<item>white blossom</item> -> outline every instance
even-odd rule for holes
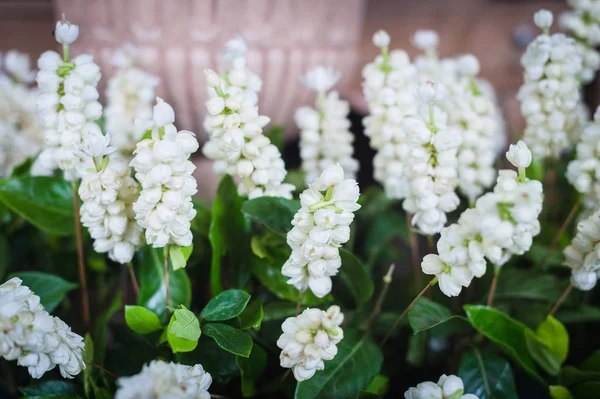
[[[210,399],[210,394],[208,391],[212,382],[212,378],[210,374],[203,369],[202,365],[198,364],[193,366],[189,366],[171,362],[169,363],[158,360],[154,360],[148,364],[144,365],[140,373],[127,377],[122,377],[117,380],[117,390],[115,394],[115,399],[173,399],[177,398],[188,399]]]
[[[544,30],[548,30],[551,26],[553,23],[553,13],[545,9],[541,9],[534,14],[534,22],[536,26],[540,29]]]
[[[9,50],[2,56],[2,65],[4,72],[18,83],[25,83],[27,84],[33,82],[35,78],[35,73],[31,68],[31,62],[29,56],[16,50]]]
[[[439,42],[439,37],[436,31],[430,30],[419,30],[413,35],[412,39],[412,43],[414,46],[431,54],[435,54],[436,49]]]
[[[191,198],[197,191],[197,183],[192,174],[196,166],[188,159],[198,148],[197,140],[192,132],[182,130],[178,132],[174,124],[174,112],[171,106],[158,97],[154,107],[152,121],[138,121],[143,130],[150,133],[150,137],[139,142],[134,153],[134,157],[130,164],[135,169],[135,176],[141,186],[140,197],[132,204],[136,220],[145,231],[146,242],[156,248],[174,244],[185,247],[192,244],[191,221],[196,214]]]
[[[331,90],[340,78],[340,73],[333,68],[321,65],[319,65],[308,70],[305,75],[300,78],[301,82],[308,88],[318,93],[323,93]]]
[[[580,45],[580,52],[582,57],[583,67],[581,78],[584,84],[590,83],[595,77],[597,72],[600,67],[600,54],[596,49],[600,44],[600,6],[598,0],[567,0],[572,9],[562,14],[559,20],[561,27],[577,39]]]
[[[577,234],[570,244],[563,252],[565,259],[565,265],[569,266],[572,270],[571,282],[576,288],[586,291],[590,290],[594,288],[600,275],[600,211],[596,211],[587,218],[580,221],[577,226]]]
[[[341,327],[344,317],[339,307],[334,305],[326,311],[308,308],[296,317],[288,317],[282,324],[283,333],[277,341],[277,346],[282,349],[280,356],[281,367],[292,368],[293,374],[297,381],[304,381],[313,377],[316,371],[325,369],[324,361],[333,359],[337,353],[337,345],[343,338],[343,331]]]
[[[70,327],[58,318],[50,315],[40,303],[40,298],[27,287],[22,284],[22,280],[15,277],[0,286],[0,356],[8,360],[17,360],[18,365],[26,367],[33,378],[40,378],[48,371],[58,366],[61,374],[64,378],[72,378],[83,370],[86,366],[82,359],[84,345],[82,337],[72,332]]]
[[[429,381],[423,382],[414,387],[409,388],[404,395],[405,399],[478,399],[477,395],[469,394],[464,394],[464,384],[460,377],[453,375],[448,376],[444,374],[440,378],[437,383]]]
[[[530,165],[532,160],[532,156],[531,152],[527,146],[524,142],[519,140],[515,146],[515,144],[511,144],[507,153],[506,156],[509,162],[514,166],[519,169],[525,169]]]
[[[388,46],[389,46],[390,40],[391,40],[389,35],[386,31],[382,30],[378,30],[373,36],[372,41],[375,46],[379,48],[384,48]]]
[[[292,250],[290,257],[282,267],[282,275],[289,277],[288,284],[292,284],[302,292],[309,288],[319,298],[323,297],[331,291],[332,285],[331,277],[336,276],[341,265],[339,247],[350,239],[350,225],[354,218],[354,212],[360,208],[357,202],[360,194],[357,182],[352,179],[344,179],[344,169],[337,163],[325,169],[300,196],[301,206],[292,221],[293,228],[287,233],[287,242]]]
[[[66,45],[70,45],[77,40],[79,33],[79,29],[78,25],[71,24],[69,21],[63,22],[59,20],[56,24],[56,27],[54,33],[55,38],[58,43]]]

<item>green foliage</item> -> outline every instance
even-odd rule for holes
[[[252,350],[253,344],[251,336],[247,333],[225,324],[217,323],[209,323],[202,326],[204,334],[214,339],[217,344],[223,349],[233,354],[243,357],[249,357]]]
[[[202,311],[199,316],[204,321],[221,321],[231,319],[241,314],[244,310],[250,299],[250,295],[244,291],[235,289],[231,289],[223,292],[212,298]]]
[[[75,384],[69,381],[61,380],[46,380],[42,381],[37,381],[29,386],[20,388],[19,390],[24,397],[52,397],[56,398],[61,397],[75,397],[77,394],[77,388]]]
[[[549,387],[550,395],[552,399],[573,399],[573,397],[567,388],[564,387],[559,385],[554,385]]]
[[[149,334],[161,330],[163,328],[157,315],[151,311],[141,306],[135,306],[127,305],[125,308],[125,319],[128,326],[132,331],[142,334]]]
[[[425,297],[421,297],[410,310],[408,313],[408,319],[414,334],[417,334],[449,321],[466,320],[461,316],[453,315],[448,308]]]
[[[9,209],[40,229],[48,233],[67,236],[74,234],[73,191],[71,185],[64,180],[52,177],[40,176],[21,176],[0,181],[0,201]]]
[[[557,375],[562,364],[568,355],[569,343],[569,336],[564,326],[557,320],[553,316],[549,315],[545,321],[539,325],[535,332],[528,329],[525,332],[527,346],[531,355],[539,366],[543,368],[548,374]]]
[[[236,356],[236,362],[240,370],[241,378],[241,385],[242,395],[245,397],[252,397],[256,395],[256,381],[265,370],[267,363],[267,354],[260,346],[254,345],[248,358],[240,356]]]
[[[462,356],[458,372],[458,376],[462,379],[465,386],[465,393],[471,393],[475,395],[480,399],[509,399],[516,398],[517,396],[513,375],[509,362],[498,356],[488,352],[482,352],[478,349],[474,348]]]
[[[104,364],[106,343],[106,330],[110,320],[116,312],[122,309],[122,294],[119,290],[115,295],[112,301],[106,309],[99,314],[94,322],[92,333],[92,337],[94,340],[94,362],[100,365]]]
[[[291,222],[295,214],[300,208],[300,202],[296,200],[289,200],[279,197],[261,197],[245,201],[242,208],[243,213],[248,219],[261,224],[281,234],[286,234],[292,227]]]
[[[17,272],[8,276],[8,279],[15,277],[19,277],[23,282],[23,284],[29,287],[34,293],[40,297],[41,304],[43,305],[48,312],[52,312],[63,300],[68,293],[79,286],[77,284],[67,281],[54,274],[38,272]]]
[[[174,270],[185,268],[188,260],[193,250],[193,244],[186,247],[183,247],[175,245],[169,245],[169,255],[172,266]]]
[[[0,235],[0,279],[4,277],[10,263],[11,256],[10,249],[8,241],[4,235]]]
[[[240,329],[244,330],[252,328],[258,331],[260,328],[264,316],[263,305],[263,299],[258,299],[247,306],[244,310],[238,317],[240,325]]]
[[[360,305],[366,303],[372,296],[374,289],[374,284],[365,266],[352,253],[342,248],[340,250],[340,255],[342,262],[342,266],[339,272],[340,277],[352,294],[357,304]]]
[[[201,335],[201,330],[198,318],[181,304],[179,309],[175,309],[169,323],[166,331],[167,335],[167,339],[173,353],[182,352],[189,352],[195,349],[196,346]]]
[[[379,396],[384,396],[387,392],[389,388],[390,382],[388,377],[383,375],[376,375],[371,382],[367,388],[366,392],[375,394]]]

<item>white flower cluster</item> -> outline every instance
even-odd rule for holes
[[[600,44],[600,1],[596,0],[567,0],[573,10],[561,14],[559,22],[561,27],[578,40],[583,63],[583,68],[581,76],[584,83],[588,83],[593,80],[600,66],[600,54],[595,50]]]
[[[331,91],[327,93],[335,83],[339,74],[333,70],[323,67],[316,67],[308,71],[303,80],[306,86],[317,91],[316,108],[307,106],[298,108],[295,114],[296,123],[300,131],[300,156],[302,160],[302,168],[306,174],[305,180],[308,185],[326,168],[337,163],[341,165],[344,170],[346,178],[355,178],[359,165],[358,161],[352,157],[354,152],[353,144],[354,136],[349,130],[350,122],[347,117],[349,110],[349,103],[340,99],[338,91]]]
[[[37,120],[35,106],[35,102],[38,94],[37,89],[30,88],[28,84],[35,78],[35,72],[31,68],[29,56],[12,49],[0,57],[0,176],[10,174],[14,168],[39,152],[43,143],[43,131]],[[52,171],[44,171],[34,167],[32,174],[48,174]]]
[[[571,142],[579,132],[581,121],[581,99],[579,75],[582,71],[582,59],[577,43],[574,39],[559,33],[548,34],[548,22],[540,23],[540,18],[536,18],[536,22],[545,31],[529,44],[521,59],[521,63],[525,70],[523,84],[519,90],[517,97],[521,103],[521,111],[526,121],[526,127],[524,133],[524,140],[531,148],[532,152],[537,159],[556,158],[565,150],[569,148]],[[544,13],[544,9],[537,13]]]
[[[332,290],[332,282],[331,277],[337,275],[341,262],[339,247],[350,239],[350,225],[354,218],[354,212],[361,207],[357,202],[360,194],[357,182],[352,179],[344,179],[344,169],[338,164],[329,167],[300,195],[301,207],[292,221],[293,228],[287,233],[287,242],[292,250],[290,257],[282,267],[282,275],[289,277],[288,284],[292,284],[302,292],[309,288],[317,297],[322,298]]]
[[[18,365],[26,367],[33,378],[41,378],[44,373],[58,366],[62,377],[71,378],[81,372],[86,367],[82,357],[84,345],[82,337],[72,332],[69,326],[58,318],[50,315],[40,303],[40,298],[27,287],[22,284],[22,280],[15,277],[0,286],[0,356],[8,360],[17,360]]]
[[[212,378],[210,374],[203,369],[202,365],[198,364],[191,366],[184,365],[171,362],[169,363],[162,361],[155,360],[144,366],[139,374],[128,377],[122,377],[117,380],[117,390],[115,394],[115,399],[174,399],[178,398],[185,399],[210,399],[211,395],[208,391],[212,382]]]
[[[251,198],[263,196],[278,196],[291,199],[294,186],[282,183],[287,173],[284,162],[279,151],[262,132],[271,119],[258,113],[258,94],[263,83],[258,76],[250,72],[246,66],[245,45],[242,38],[237,38],[229,43],[225,58],[233,59],[231,69],[221,76],[211,70],[205,70],[208,87],[209,100],[205,103],[208,112],[203,125],[210,137],[203,147],[203,153],[214,162],[213,168],[217,174],[229,174],[241,179],[238,189],[239,194]]]
[[[131,172],[126,160],[118,156],[106,157],[106,155],[115,149],[109,146],[111,135],[104,136],[97,126],[94,130],[90,129],[85,137],[80,151],[93,160],[94,168],[86,171],[79,187],[79,195],[83,202],[80,210],[81,222],[89,231],[90,235],[94,240],[94,249],[100,253],[108,252],[109,258],[121,264],[125,264],[131,261],[135,252],[141,245],[142,229],[136,221],[132,205],[138,195],[138,183],[130,176]]]
[[[464,394],[464,384],[461,378],[454,375],[450,375],[448,376],[444,374],[440,378],[437,383],[429,381],[420,383],[415,387],[411,387],[404,395],[405,399],[479,399],[475,394]]]
[[[381,48],[381,54],[377,56],[373,62],[366,65],[362,70],[363,82],[363,92],[368,105],[369,113],[363,120],[366,135],[370,138],[370,146],[377,151],[373,160],[374,174],[374,179],[383,185],[386,194],[389,198],[402,199],[408,195],[409,188],[405,170],[406,160],[409,153],[406,141],[406,135],[402,127],[403,118],[408,115],[416,113],[417,105],[414,98],[414,92],[418,83],[418,73],[406,52],[399,50],[388,52],[389,36],[383,31],[378,31],[373,38],[373,42],[376,46]]]
[[[457,153],[461,140],[459,132],[447,125],[447,115],[438,105],[443,99],[445,94],[443,85],[430,81],[419,86],[416,93],[419,108],[417,115],[406,117],[403,121],[402,128],[407,134],[407,140],[408,150],[406,173],[409,183],[409,194],[402,204],[406,211],[414,214],[412,222],[423,234],[432,235],[441,231],[447,220],[446,214],[456,209],[460,202],[455,190],[458,185]]]
[[[456,223],[442,229],[440,238],[437,244],[438,254],[429,254],[424,257],[421,266],[424,274],[435,275],[441,290],[447,296],[458,296],[463,287],[469,287],[473,277],[482,277],[486,271],[486,258],[498,267],[504,264],[514,255],[521,255],[530,249],[533,239],[540,231],[539,215],[542,209],[543,197],[543,188],[539,181],[526,179],[525,169],[531,162],[531,152],[521,140],[517,145],[511,145],[506,158],[519,169],[519,173],[512,170],[500,170],[494,191],[485,194],[476,200],[474,207],[463,212]]]
[[[65,60],[55,51],[47,51],[41,55],[38,61],[38,68],[37,81],[40,92],[37,103],[38,114],[45,130],[44,137],[46,146],[37,159],[45,170],[52,170],[58,167],[64,171],[66,180],[74,180],[79,177],[88,166],[85,161],[76,155],[79,146],[86,132],[102,114],[102,107],[98,100],[99,94],[96,88],[101,76],[99,67],[94,63],[91,55],[84,54],[75,57],[72,61],[68,59],[68,44],[76,39],[75,26],[68,23],[63,24],[58,22],[55,36],[59,43],[65,43]],[[59,35],[63,31],[68,33]]]
[[[296,317],[288,317],[282,324],[283,333],[277,341],[277,346],[282,349],[280,356],[280,363],[282,368],[292,368],[293,374],[297,381],[302,381],[312,378],[317,370],[324,370],[324,360],[331,360],[337,355],[337,345],[343,338],[343,331],[341,327],[344,317],[339,307],[334,305],[330,307],[325,311],[319,309],[309,308]]]
[[[600,211],[597,211],[577,224],[577,234],[569,246],[565,248],[564,252],[565,260],[565,265],[569,266],[572,270],[571,282],[576,288],[586,291],[590,290],[594,288],[600,275]]]
[[[134,153],[134,157],[130,164],[134,168],[136,177],[142,188],[139,198],[132,204],[136,219],[145,232],[147,243],[156,248],[174,244],[184,247],[191,245],[193,239],[190,222],[197,215],[192,203],[192,197],[197,191],[197,183],[192,174],[196,166],[188,159],[199,147],[194,133],[187,131],[178,131],[174,125],[175,116],[173,108],[158,97],[153,110],[153,119],[149,121],[138,120],[140,126],[150,137],[139,142]]]
[[[588,208],[593,210],[597,209],[600,202],[600,106],[594,114],[594,119],[583,129],[580,140],[576,147],[576,157],[568,165],[566,175],[567,180],[574,186],[576,190],[584,195],[584,205]]]
[[[159,82],[159,78],[152,74],[141,69],[138,65],[140,54],[140,50],[128,44],[114,54],[112,64],[118,69],[116,73],[108,82],[106,94],[107,104],[104,112],[106,131],[110,132],[112,137],[112,144],[118,148],[124,155],[129,156],[135,148],[136,144],[141,138],[144,132],[137,128],[134,123],[135,119],[148,120],[152,118],[152,108],[153,102],[156,97],[155,90]]]

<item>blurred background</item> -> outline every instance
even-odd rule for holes
[[[214,67],[226,41],[240,33],[248,42],[250,68],[262,76],[264,83],[260,101],[260,112],[272,118],[273,124],[284,124],[288,146],[283,153],[289,168],[296,165],[297,151],[293,143],[297,134],[292,117],[296,107],[313,102],[313,94],[299,84],[297,77],[310,67],[320,63],[334,66],[342,72],[342,79],[336,88],[352,103],[358,157],[369,157],[368,140],[361,140],[360,118],[367,110],[361,91],[361,67],[378,53],[370,39],[377,29],[387,30],[392,38],[391,48],[405,48],[411,55],[418,53],[410,44],[410,38],[417,29],[433,29],[440,33],[440,56],[472,53],[480,59],[482,77],[490,81],[497,91],[507,122],[508,135],[510,142],[522,131],[523,123],[515,95],[523,80],[520,58],[525,46],[537,33],[532,21],[533,12],[544,7],[558,15],[568,7],[564,0],[314,0],[62,0],[0,0],[0,52],[15,49],[29,53],[34,61],[44,50],[57,47],[52,35],[55,21],[62,12],[82,29],[72,53],[91,52],[102,68],[101,91],[112,74],[110,59],[114,50],[129,41],[144,50],[143,66],[162,78],[157,92],[175,107],[178,127],[195,131],[202,142],[205,137],[201,124],[204,113],[205,82],[202,70],[207,67]],[[197,163],[202,176],[200,192],[209,198],[218,179],[210,180],[201,172],[210,170],[209,163],[198,158]],[[588,104],[595,105],[593,85],[588,94]],[[364,169],[360,176],[369,177],[370,171]]]

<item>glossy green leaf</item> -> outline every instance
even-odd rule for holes
[[[189,258],[193,250],[193,244],[186,247],[182,247],[177,245],[169,245],[169,254],[172,266],[174,270],[178,270],[186,267]]]
[[[249,357],[253,346],[253,342],[251,336],[245,332],[224,324],[218,323],[208,323],[203,325],[203,330],[204,334],[214,339],[217,344],[223,349],[238,356]]]
[[[529,352],[538,365],[544,369],[548,374],[557,375],[562,364],[568,355],[569,343],[569,337],[566,328],[557,320],[553,316],[549,315],[544,322],[539,325],[535,332],[529,329],[525,330],[526,341]]]
[[[263,299],[259,299],[254,301],[244,309],[244,311],[238,316],[240,324],[240,329],[244,330],[248,329],[253,328],[258,331],[260,328],[263,318],[264,314],[263,309]]]
[[[263,225],[281,234],[286,234],[292,227],[291,222],[295,214],[300,209],[300,203],[296,200],[289,200],[279,197],[261,197],[245,201],[242,207],[242,211],[246,217],[253,221]]]
[[[523,324],[512,318],[506,314],[496,309],[478,305],[465,305],[464,307],[468,319],[474,328],[493,342],[497,344],[501,349],[512,357],[522,368],[539,381],[545,383],[538,373],[533,359],[528,351],[525,336],[525,332],[528,328]]]
[[[62,179],[44,176],[21,176],[0,181],[0,201],[11,210],[43,231],[58,235],[74,235],[73,191],[70,184]]]
[[[139,265],[138,274],[140,286],[140,292],[138,298],[138,304],[150,310],[159,316],[160,320],[166,323],[167,308],[166,299],[166,287],[164,269],[164,254],[162,248],[152,248],[146,245],[139,253]],[[191,301],[191,283],[185,269],[175,271],[169,266],[169,287],[170,301],[169,306],[175,307],[182,305],[189,308]]]
[[[211,374],[212,378],[220,383],[230,382],[232,376],[239,373],[239,369],[236,363],[236,356],[224,350],[218,346],[216,342],[205,334],[202,334],[198,342],[198,346],[193,351],[184,353],[178,353],[177,358],[180,363],[189,365],[202,364],[205,370]]]
[[[14,273],[8,276],[8,279],[15,277],[19,278],[23,281],[23,285],[28,286],[35,294],[39,296],[42,304],[48,312],[52,312],[62,301],[65,297],[67,293],[78,287],[77,284],[67,281],[56,275],[48,273],[27,271],[28,272],[22,272]]]
[[[409,311],[408,316],[409,323],[412,329],[414,334],[427,330],[446,322],[453,320],[464,320],[463,316],[453,315],[448,308],[436,302],[425,297],[421,297]]]
[[[237,188],[232,178],[226,175],[222,178],[213,202],[212,217],[209,232],[209,238],[212,248],[211,273],[211,291],[213,295],[217,295],[224,290],[221,278],[224,261],[226,259],[227,270],[229,274],[229,280],[234,287],[239,288],[244,287],[249,277],[249,264],[252,259],[250,245],[249,227],[241,210],[244,199],[237,194]]]
[[[375,376],[379,374],[383,360],[383,356],[378,345],[368,338],[360,335],[356,330],[346,330],[343,339],[337,346],[338,352],[334,359],[325,362],[325,369],[315,374],[311,379],[298,383],[295,393],[295,398],[322,398],[335,399],[356,397],[360,391],[367,388]]]
[[[486,352],[481,352],[476,347],[462,356],[458,372],[458,376],[462,379],[465,386],[465,393],[470,393],[475,395],[480,399],[512,399],[518,397],[516,391],[512,370],[508,361],[494,354]]]
[[[112,301],[107,308],[102,311],[95,319],[92,331],[92,337],[94,341],[94,361],[96,364],[103,365],[104,363],[106,348],[106,330],[109,322],[116,312],[122,309],[122,292],[118,291],[115,295]]]
[[[371,382],[367,388],[367,392],[373,393],[379,396],[384,396],[387,392],[389,388],[390,382],[388,377],[383,375],[376,375]]]
[[[160,330],[163,328],[157,315],[151,311],[141,306],[137,306],[125,305],[125,318],[127,326],[133,331],[142,334],[149,334]]]
[[[72,382],[61,380],[46,380],[44,381],[37,381],[26,387],[18,388],[22,395],[31,397],[36,396],[46,396],[51,395],[55,397],[61,396],[64,397],[75,397],[77,394],[77,386]]]
[[[167,339],[170,346],[174,353],[181,352],[188,352],[193,350],[197,346],[201,333],[200,324],[198,318],[190,311],[181,305],[179,309],[175,309],[169,323],[167,330]]]
[[[339,273],[340,278],[352,294],[357,304],[365,304],[371,297],[374,290],[374,284],[372,279],[366,268],[357,257],[345,249],[341,248],[340,251],[340,255],[342,263]]]
[[[243,290],[233,289],[222,292],[210,300],[201,312],[199,316],[203,321],[217,321],[228,320],[237,316],[243,312],[250,299],[250,295]]]
[[[525,300],[540,301],[552,303],[560,296],[566,287],[566,283],[550,273],[545,273],[531,270],[511,269],[506,269],[499,275],[497,288],[495,295],[495,300],[509,299],[512,300]]]
[[[267,361],[267,354],[259,345],[253,345],[251,353],[248,358],[236,356],[236,362],[240,370],[241,376],[241,385],[242,395],[245,397],[252,397],[256,395],[256,379],[262,374],[266,367]]]
[[[553,385],[549,387],[549,389],[550,395],[552,399],[573,399],[573,397],[568,389],[562,386],[558,385]]]

